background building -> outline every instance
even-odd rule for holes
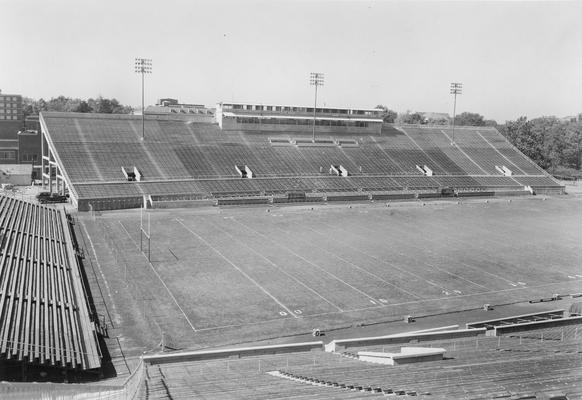
[[[196,122],[213,123],[214,121],[214,110],[206,107],[200,104],[195,104],[179,103],[177,99],[167,98],[159,99],[156,105],[146,107],[145,111],[145,115],[151,116],[155,116],[160,119],[165,119],[180,120]]]
[[[17,164],[19,159],[18,152],[18,132],[23,129],[24,121],[23,114],[22,99],[22,95],[6,94],[2,94],[0,90],[0,164]]]

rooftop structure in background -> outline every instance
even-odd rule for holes
[[[230,130],[268,131],[301,132],[311,132],[315,113],[317,117],[315,122],[317,133],[362,133],[379,134],[382,128],[381,109],[358,109],[302,106],[246,103],[218,103],[216,109],[216,120],[222,130]]]
[[[177,99],[168,98],[158,99],[156,106],[148,106],[145,110],[145,115],[149,115],[159,117],[163,119],[169,119],[199,122],[214,123],[214,110],[201,104],[195,104],[179,103]]]
[[[5,184],[21,186],[27,186],[31,184],[32,167],[31,165],[21,164],[0,164],[0,184]]]
[[[202,104],[197,104],[179,103],[178,99],[166,98],[162,98],[164,99],[159,99],[157,103],[155,104],[158,106],[170,107],[191,108],[197,109],[206,107]]]
[[[451,121],[451,118],[448,113],[430,112],[420,112],[420,113],[428,124],[444,124],[448,125]]]

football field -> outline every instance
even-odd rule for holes
[[[149,211],[151,239],[151,263],[147,259],[147,241],[141,238],[143,253],[140,249],[140,211],[110,212],[92,219],[86,215],[80,216],[82,234],[93,247],[108,248],[107,256],[91,257],[92,267],[100,270],[111,296],[111,319],[122,325],[132,326],[144,336],[144,344],[163,333],[184,347],[237,337],[255,340],[308,331],[312,327],[331,328],[362,322],[384,321],[408,315],[428,315],[480,307],[483,303],[502,304],[582,290],[582,256],[580,240],[582,215],[582,202],[575,199],[531,199],[501,200],[415,204],[365,204],[323,206],[265,207],[210,209],[155,210]]]

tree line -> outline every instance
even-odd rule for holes
[[[121,104],[116,98],[111,99],[100,96],[96,98],[90,98],[86,100],[61,96],[47,100],[42,98],[37,100],[25,97],[23,99],[23,110],[25,116],[38,114],[39,112],[46,111],[70,112],[89,113],[129,114],[133,113],[133,107]]]
[[[389,123],[410,124],[433,125],[452,125],[452,119],[448,114],[438,113],[428,113],[407,111],[400,114],[383,105],[377,105],[376,108],[382,111],[381,115],[384,122]],[[477,113],[467,112],[459,113],[455,118],[455,124],[461,126],[495,126],[498,124],[493,120],[487,120],[481,115]]]
[[[521,117],[514,121],[508,121],[504,124],[497,127],[504,136],[523,153],[543,168],[553,174],[566,176],[575,175],[581,176],[580,171],[582,160],[582,118],[575,118],[564,121],[552,116],[550,117],[542,117],[529,120],[525,117]]]

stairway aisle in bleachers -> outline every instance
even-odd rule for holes
[[[436,146],[430,140],[428,136],[423,134],[423,129],[406,129],[403,130],[412,141],[429,157],[430,163],[426,165],[433,170],[436,175],[466,175],[466,172],[459,167],[444,153]]]
[[[440,129],[439,127],[429,128],[422,128],[406,127],[406,131],[419,131],[427,141],[431,142],[435,147],[440,149],[448,158],[468,175],[480,175],[487,174],[487,171],[482,168],[475,160],[471,160],[467,155],[453,145],[450,137],[443,133],[444,129]]]
[[[531,175],[543,175],[544,171],[536,165],[529,159],[522,154],[515,150],[513,146],[498,132],[494,130],[481,130],[479,131],[483,138],[493,145],[496,149],[526,174]]]

